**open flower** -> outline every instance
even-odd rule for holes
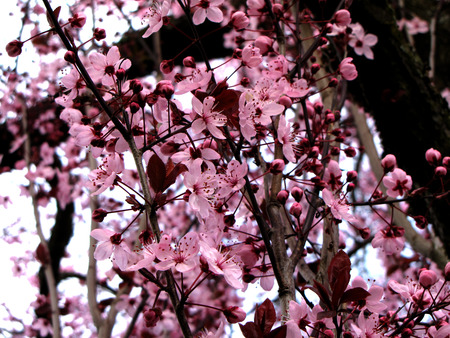
[[[350,25],[353,30],[352,34],[349,41],[349,44],[354,50],[357,55],[363,55],[367,58],[372,60],[375,57],[371,48],[379,41],[376,35],[370,34],[365,34],[363,27],[359,24]]]
[[[198,25],[204,22],[206,18],[213,22],[220,23],[223,19],[223,14],[219,7],[225,0],[194,0],[190,2],[192,8],[196,7],[192,20],[195,25]]]
[[[149,37],[152,34],[160,30],[163,24],[163,18],[168,15],[170,9],[171,3],[166,0],[161,3],[154,1],[146,16],[143,19],[144,22],[148,21],[149,26],[148,28],[142,37],[145,38]]]
[[[336,198],[330,190],[324,189],[322,192],[322,196],[325,203],[330,209],[333,217],[339,220],[346,220],[350,222],[355,222],[358,220],[354,216],[349,213],[349,207],[345,200],[343,199]]]
[[[383,178],[383,184],[388,188],[387,195],[393,198],[400,197],[398,196],[403,196],[406,192],[412,188],[412,181],[411,176],[407,175],[402,169],[397,168],[392,171],[391,176],[387,176]]]
[[[132,254],[129,248],[123,241],[121,234],[116,233],[108,229],[95,229],[91,231],[91,236],[99,241],[99,242],[94,253],[94,258],[97,260],[103,260],[108,258],[114,255],[113,259],[117,265],[121,270],[125,270],[127,266],[129,259]]]
[[[225,139],[225,137],[218,127],[224,126],[227,120],[226,116],[217,112],[213,111],[214,104],[215,98],[210,96],[206,97],[202,103],[199,99],[193,96],[192,101],[192,105],[193,109],[199,116],[192,124],[192,131],[195,133],[199,133],[206,129],[215,137],[219,139]]]

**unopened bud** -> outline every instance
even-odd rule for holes
[[[196,63],[194,57],[190,56],[183,58],[183,65],[186,67],[192,68],[196,68]]]
[[[394,155],[390,154],[388,154],[382,159],[381,164],[383,168],[385,173],[386,173],[390,172],[394,170],[396,166],[396,159]]]
[[[425,269],[424,269],[420,272],[419,279],[419,283],[426,289],[427,289],[434,285],[438,280],[438,278],[435,272],[431,270]]]
[[[22,42],[18,40],[15,40],[10,42],[6,45],[6,49],[8,56],[13,57],[15,57],[21,54],[22,52],[22,50],[23,42]]]
[[[438,177],[442,177],[446,176],[447,172],[447,171],[446,167],[442,166],[439,166],[435,168],[435,175]]]
[[[223,310],[223,314],[224,314],[228,322],[232,324],[236,323],[241,322],[246,319],[246,314],[244,310],[239,307],[235,306],[231,306]]]
[[[426,159],[430,165],[436,166],[440,164],[439,163],[442,157],[440,152],[432,148],[431,148],[427,150],[425,155]]]
[[[282,173],[284,169],[285,165],[284,161],[280,159],[275,159],[271,164],[269,169],[270,173],[274,174],[274,175]]]
[[[92,220],[94,220],[96,222],[102,222],[107,215],[109,213],[105,210],[100,208],[95,210],[94,210],[92,214]]]
[[[286,202],[289,196],[289,192],[285,190],[282,190],[277,194],[277,198],[278,202],[284,205]]]
[[[104,29],[99,28],[95,28],[93,35],[94,39],[98,41],[100,41],[106,38],[106,33]]]
[[[296,202],[300,202],[302,198],[304,193],[302,189],[298,187],[295,187],[291,189],[291,194],[294,198]]]
[[[302,205],[300,203],[296,202],[294,203],[293,203],[289,211],[290,214],[297,218],[299,218],[301,216],[302,210]]]
[[[163,60],[160,65],[160,71],[164,74],[169,74],[173,71],[174,67],[174,61],[172,60]]]
[[[72,51],[67,51],[64,56],[64,60],[70,63],[75,63],[76,61],[76,54]]]

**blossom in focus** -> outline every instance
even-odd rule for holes
[[[107,155],[104,159],[102,165],[99,166],[98,169],[93,170],[88,176],[92,183],[92,187],[98,189],[91,194],[93,195],[97,195],[103,192],[114,184],[118,174],[120,174],[124,169],[124,165],[122,156],[116,153],[112,153]]]
[[[355,66],[352,62],[353,58],[348,57],[344,59],[343,59],[339,66],[339,72],[344,79],[348,81],[351,81],[355,79],[358,75],[358,73]]]
[[[349,213],[350,208],[349,207],[345,200],[341,199],[335,197],[331,191],[325,188],[322,192],[322,196],[325,203],[330,209],[333,217],[339,220],[346,220],[350,222],[355,222],[358,220],[354,216]]]
[[[145,38],[149,37],[152,34],[160,30],[163,24],[163,18],[168,15],[170,9],[171,3],[166,0],[161,3],[156,1],[153,2],[151,7],[148,12],[143,19],[144,22],[148,22],[149,27],[148,28],[142,37]]]
[[[380,247],[384,251],[386,255],[390,255],[401,252],[404,246],[405,240],[403,236],[404,234],[404,229],[400,227],[392,225],[385,228],[377,232],[374,237],[372,241],[372,247],[376,248]]]
[[[206,129],[215,137],[219,139],[225,139],[225,137],[218,127],[224,126],[227,120],[226,116],[217,112],[213,111],[215,98],[210,96],[206,97],[202,103],[197,97],[193,96],[192,99],[192,103],[193,111],[199,115],[199,118],[195,119],[192,124],[192,131],[197,134],[201,132]]]
[[[196,8],[192,18],[194,25],[198,25],[204,22],[206,18],[213,22],[220,23],[223,19],[223,13],[219,7],[225,0],[192,0],[191,3],[191,8]]]
[[[125,270],[128,264],[129,258],[133,255],[128,247],[123,241],[121,234],[115,233],[114,231],[107,229],[95,229],[90,232],[92,237],[99,241],[96,248],[94,252],[94,258],[97,260],[103,260],[108,258],[113,255],[115,257],[113,259],[117,265],[121,270]]]
[[[411,176],[407,175],[402,169],[397,168],[392,171],[391,176],[385,176],[383,179],[383,183],[387,189],[387,195],[393,198],[403,196],[406,192],[412,188],[412,181]]]
[[[106,55],[99,53],[95,52],[89,55],[89,59],[92,65],[93,69],[92,75],[101,77],[102,84],[106,86],[113,86],[116,81],[116,71],[120,68],[126,70],[131,67],[131,61],[127,59],[121,59],[119,50],[117,46],[112,46]]]
[[[363,27],[359,24],[354,24],[350,26],[353,30],[353,31],[350,37],[349,44],[354,50],[357,55],[363,55],[367,58],[372,60],[375,57],[371,48],[379,41],[376,35],[370,34],[365,34]]]

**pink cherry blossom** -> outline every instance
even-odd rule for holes
[[[237,160],[233,160],[228,163],[227,169],[225,174],[218,175],[219,184],[220,188],[217,193],[218,198],[226,198],[230,193],[241,190],[245,184],[244,178],[247,174],[248,170],[246,163],[240,164]]]
[[[347,27],[351,22],[351,18],[350,13],[348,10],[344,9],[340,10],[338,10],[335,14],[333,19],[335,23],[338,27]]]
[[[353,30],[352,34],[350,37],[349,44],[354,50],[357,55],[363,55],[367,58],[372,60],[375,57],[371,48],[378,42],[378,38],[372,34],[365,34],[363,27],[359,24],[350,25]]]
[[[346,220],[350,222],[357,222],[357,218],[349,213],[350,208],[344,199],[340,199],[335,197],[331,191],[325,188],[322,192],[322,197],[325,203],[330,209],[333,217],[339,220]]]
[[[351,324],[352,328],[356,334],[356,338],[380,338],[383,336],[377,332],[378,320],[378,316],[374,314],[371,315],[366,318],[364,312],[361,312],[358,317],[357,324]]]
[[[77,69],[76,68],[72,68],[69,74],[68,74],[61,79],[62,84],[69,92],[66,97],[66,101],[71,101],[76,97],[78,96],[80,92],[85,86],[84,80],[81,77]]]
[[[261,56],[259,48],[251,45],[247,45],[242,51],[242,64],[249,68],[257,67],[262,61],[262,56]]]
[[[404,246],[405,240],[403,236],[404,232],[404,229],[397,226],[389,226],[384,229],[382,229],[376,233],[372,242],[372,247],[376,248],[380,247],[384,251],[386,255],[391,255],[395,253],[400,253]]]
[[[373,313],[380,313],[386,309],[387,305],[381,302],[382,297],[384,292],[382,287],[376,285],[372,285],[369,289],[366,283],[362,277],[356,276],[352,282],[351,286],[354,288],[359,287],[367,291],[371,294],[364,300],[363,306],[361,306],[361,311],[366,308]]]
[[[358,75],[358,73],[355,66],[352,62],[353,58],[348,57],[344,59],[343,59],[339,66],[339,72],[344,79],[348,81],[351,81],[355,79]]]
[[[97,260],[103,260],[109,258],[113,255],[114,256],[113,260],[121,270],[125,270],[132,255],[131,251],[128,247],[123,241],[121,234],[115,233],[114,231],[107,229],[95,229],[90,232],[92,237],[99,241],[96,248],[94,252],[94,258]]]
[[[217,112],[213,111],[215,99],[210,96],[206,97],[202,103],[197,97],[193,96],[192,99],[192,104],[193,110],[199,117],[194,120],[192,124],[192,129],[194,133],[199,133],[206,129],[215,137],[219,139],[225,139],[225,137],[218,127],[224,126],[227,120],[226,116]]]
[[[131,67],[131,61],[126,59],[121,59],[119,50],[117,46],[111,47],[106,56],[102,54],[95,52],[89,55],[89,59],[93,68],[93,75],[100,77],[103,85],[108,86],[113,86],[116,82],[116,77],[115,72],[120,68],[126,70]]]
[[[283,146],[283,152],[284,156],[291,162],[295,164],[296,160],[295,154],[293,148],[293,138],[291,132],[291,125],[288,121],[287,123],[285,116],[281,114],[278,126],[277,135],[278,133],[278,140]]]
[[[383,179],[383,183],[387,189],[387,195],[393,198],[400,197],[404,195],[408,191],[412,188],[412,181],[411,176],[407,175],[402,169],[396,168],[391,174],[391,176],[385,176]]]
[[[286,338],[297,338],[303,336],[302,331],[306,331],[306,327],[310,324],[311,320],[310,316],[311,312],[307,305],[304,301],[299,304],[294,301],[290,301],[289,306],[289,319],[286,323],[287,329]]]
[[[107,155],[104,159],[102,164],[98,168],[94,170],[88,175],[92,183],[92,189],[98,189],[91,194],[93,195],[97,195],[103,192],[114,184],[118,174],[122,172],[124,168],[123,160],[122,156],[116,153],[112,153]]]
[[[198,263],[199,243],[199,239],[196,232],[190,232],[182,238],[174,248],[170,246],[160,247],[164,242],[155,250],[155,255],[160,261],[155,266],[156,269],[163,271],[173,268],[179,272],[184,273],[194,269]]]
[[[143,21],[148,23],[149,27],[148,28],[142,37],[145,38],[149,37],[152,34],[160,30],[163,24],[163,18],[168,15],[171,5],[170,1],[165,0],[161,3],[157,1],[153,1],[150,8],[148,13],[144,16]]]
[[[191,3],[191,8],[196,8],[192,18],[194,25],[198,25],[204,22],[206,18],[213,22],[220,23],[223,19],[223,14],[220,8],[219,8],[225,0],[192,0]]]
[[[209,246],[206,242],[202,241],[200,243],[202,256],[207,260],[209,270],[216,275],[223,275],[228,284],[237,289],[245,287],[239,279],[242,275],[242,271],[238,264],[235,257],[230,255],[229,253],[221,253],[216,249]]]

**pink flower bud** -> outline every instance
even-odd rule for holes
[[[320,64],[316,63],[315,63],[311,65],[311,72],[312,74],[316,74],[320,69],[321,68]]]
[[[358,173],[356,171],[352,170],[347,172],[347,180],[348,182],[352,182],[352,181],[356,180]]]
[[[335,115],[332,113],[328,113],[325,118],[325,122],[326,124],[330,124],[335,122]]]
[[[387,155],[382,159],[381,164],[383,168],[385,173],[386,173],[390,172],[394,170],[397,164],[396,163],[396,159],[394,155],[390,154],[388,155]]]
[[[119,81],[123,81],[125,77],[126,73],[126,70],[122,68],[119,68],[116,72],[116,76]]]
[[[269,170],[272,174],[279,174],[283,172],[285,165],[284,161],[280,159],[275,159],[271,164]]]
[[[343,10],[338,10],[335,14],[333,19],[335,24],[338,26],[343,28],[348,26],[351,22],[351,18],[350,13],[348,10],[342,9]]]
[[[236,11],[231,17],[230,23],[233,27],[235,30],[239,31],[243,30],[249,26],[250,22],[249,18],[247,16],[244,12],[240,11]]]
[[[445,279],[446,281],[450,281],[450,262],[448,262],[445,267],[444,272]]]
[[[277,201],[284,205],[286,202],[289,196],[289,192],[285,190],[281,190],[277,195]]]
[[[270,37],[264,35],[259,37],[255,40],[255,47],[259,48],[260,50],[261,55],[264,55],[271,51],[272,51],[273,41]]]
[[[447,171],[446,167],[442,166],[439,166],[435,168],[435,175],[438,177],[442,177],[446,176],[447,172]]]
[[[296,202],[294,203],[293,203],[289,211],[290,214],[297,218],[299,218],[301,216],[302,210],[302,205],[300,203]]]
[[[427,219],[423,216],[419,215],[420,216],[415,216],[413,217],[416,223],[416,226],[420,229],[425,229],[427,227],[428,223]]]
[[[246,314],[244,310],[239,307],[235,306],[231,306],[223,310],[223,314],[224,314],[228,322],[232,324],[237,323],[242,321],[246,319]]]
[[[345,80],[350,81],[355,80],[358,75],[358,73],[355,66],[352,62],[353,58],[348,57],[348,58],[343,59],[339,66],[338,71]]]
[[[352,191],[355,189],[355,184],[353,183],[348,183],[347,188],[347,192],[351,192]]]
[[[364,239],[368,239],[370,237],[371,233],[369,228],[362,228],[364,229],[359,229],[359,233],[362,238]]]
[[[183,58],[183,65],[186,67],[192,68],[196,68],[196,65],[194,57],[190,56]]]
[[[67,51],[64,56],[64,60],[70,63],[75,63],[76,59],[76,56],[74,52],[72,51]]]
[[[292,102],[291,98],[290,98],[287,96],[281,96],[279,99],[279,104],[283,105],[284,107],[289,108],[292,106]]]
[[[329,85],[328,83],[329,87],[333,87],[332,88],[337,86],[338,84],[338,80],[336,78],[332,78],[331,80],[330,78]]]
[[[291,191],[291,193],[294,198],[296,202],[300,202],[304,193],[302,189],[298,187],[294,187]]]
[[[174,64],[173,60],[163,60],[160,65],[160,69],[163,74],[169,74],[173,71],[174,65]]]
[[[6,49],[8,56],[13,57],[15,57],[21,54],[22,52],[22,50],[23,42],[22,42],[18,40],[15,40],[10,42],[6,45]]]
[[[164,96],[165,98],[169,100],[173,94],[174,92],[174,88],[172,82],[168,80],[161,80],[156,86],[154,93],[158,95]]]
[[[446,168],[450,168],[450,157],[446,156],[447,157],[444,157],[442,162],[443,164]]]
[[[425,269],[423,269],[420,273],[419,278],[419,282],[422,286],[423,287],[427,289],[434,285],[438,280],[438,278],[435,272],[431,270]]]
[[[430,165],[437,166],[439,163],[442,157],[440,152],[432,148],[431,148],[427,150],[425,155],[426,159]]]
[[[105,210],[100,208],[95,210],[94,209],[92,216],[92,220],[96,221],[97,222],[102,222],[107,215],[109,213]]]
[[[134,92],[132,93],[137,94],[139,93],[143,90],[143,86],[139,79],[134,79],[130,81],[130,89]]]

